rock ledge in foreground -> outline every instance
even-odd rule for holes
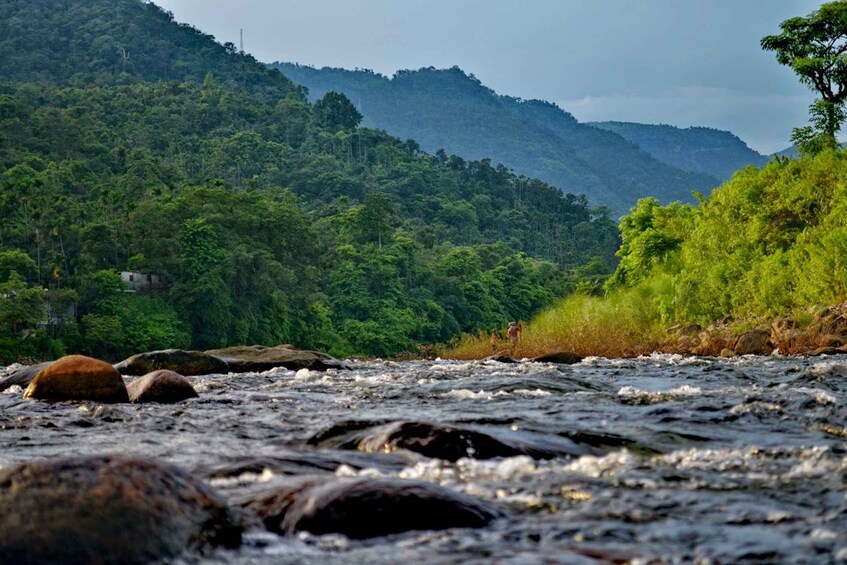
[[[240,545],[243,527],[238,521],[237,516],[211,488],[176,467],[160,462],[116,455],[104,455],[22,463],[0,470],[0,555],[8,563],[143,563],[169,559],[188,549],[203,549],[218,545],[233,547]]]

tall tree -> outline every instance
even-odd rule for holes
[[[345,95],[332,91],[325,93],[324,97],[317,101],[314,106],[314,112],[316,120],[321,127],[334,131],[343,130],[349,131],[354,129],[358,126],[362,119],[362,115]]]
[[[847,99],[847,0],[838,0],[826,3],[806,17],[795,17],[781,23],[782,34],[765,36],[761,41],[762,49],[776,51],[777,62],[792,68],[802,82],[821,96],[810,107],[812,126],[794,129],[792,139],[803,152],[813,152],[824,147],[833,147],[837,145],[836,136],[847,114],[844,106]]]

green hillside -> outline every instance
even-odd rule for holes
[[[295,86],[282,74],[265,68],[249,55],[235,56],[237,48],[233,44],[219,45],[211,37],[188,25],[175,23],[171,14],[146,1],[86,2],[75,0],[4,0],[0,5],[0,76],[5,81],[63,84],[74,86],[129,84],[142,81],[202,81],[207,71],[214,70],[217,81],[241,85],[256,96],[275,98],[282,97]]]
[[[760,154],[748,147],[741,139],[729,132],[711,128],[699,127],[679,128],[668,125],[654,125],[623,122],[593,122],[588,125],[618,134],[647,152],[659,161],[683,170],[711,175],[723,181],[728,179],[738,170],[750,165],[761,166],[767,163],[768,157]]]
[[[579,197],[482,160],[422,153],[415,141],[402,141],[381,131],[355,127],[361,117],[344,97],[327,96],[311,106],[283,75],[185,25],[179,25],[154,5],[136,0],[82,0],[58,2],[3,2],[0,62],[0,211],[0,362],[74,351],[110,358],[162,347],[205,348],[237,343],[292,344],[346,354],[390,355],[471,332],[499,328],[510,319],[525,318],[571,289],[579,276],[595,277],[614,268],[618,237],[613,221]],[[151,292],[127,292],[118,271],[155,274],[163,286]],[[128,46],[130,60],[115,58],[114,46]]]
[[[425,151],[434,152],[440,149],[474,160],[486,156],[522,174],[539,178],[568,192],[586,194],[591,202],[609,206],[618,213],[626,212],[639,197],[654,196],[665,202],[678,200],[693,202],[692,191],[707,192],[720,182],[709,174],[687,172],[661,162],[621,137],[578,122],[570,114],[550,103],[534,100],[527,101],[499,95],[456,67],[445,70],[426,68],[415,71],[400,71],[390,78],[367,71],[350,71],[328,68],[319,69],[288,63],[276,63],[271,67],[280,69],[294,81],[308,88],[310,99],[317,99],[329,91],[344,92],[364,115],[364,125],[381,128],[401,138],[414,138]]]

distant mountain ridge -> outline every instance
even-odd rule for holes
[[[722,180],[728,180],[735,171],[750,165],[762,166],[767,163],[769,157],[758,153],[749,147],[739,138],[730,132],[706,127],[695,127],[681,128],[662,124],[658,125],[611,121],[606,122],[589,122],[588,125],[616,133],[649,153],[658,160],[682,170],[707,174]]]
[[[276,63],[270,65],[309,90],[309,99],[314,100],[333,90],[346,94],[364,116],[363,125],[383,129],[398,137],[415,139],[424,151],[433,152],[442,149],[468,159],[488,158],[504,164],[521,174],[541,179],[571,193],[585,193],[593,203],[607,205],[618,213],[624,213],[642,196],[655,196],[664,202],[693,200],[691,191],[707,192],[720,183],[719,177],[706,173],[686,171],[661,161],[617,133],[580,123],[569,113],[551,103],[538,100],[526,100],[500,95],[457,67],[446,69],[425,68],[414,71],[399,71],[391,78],[366,70],[320,69],[289,63]]]

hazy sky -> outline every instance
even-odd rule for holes
[[[798,83],[792,72],[776,63],[773,53],[760,50],[759,41],[765,35],[778,32],[781,21],[816,10],[822,2],[807,0],[153,0],[176,18],[216,37],[217,41],[239,43],[239,29],[244,29],[244,49],[262,62],[286,61],[322,67],[368,68],[390,76],[397,70],[457,65],[500,94],[553,101],[582,121],[613,120],[713,127],[732,131],[759,152],[767,153],[788,147],[791,129],[805,124],[813,94]]]

